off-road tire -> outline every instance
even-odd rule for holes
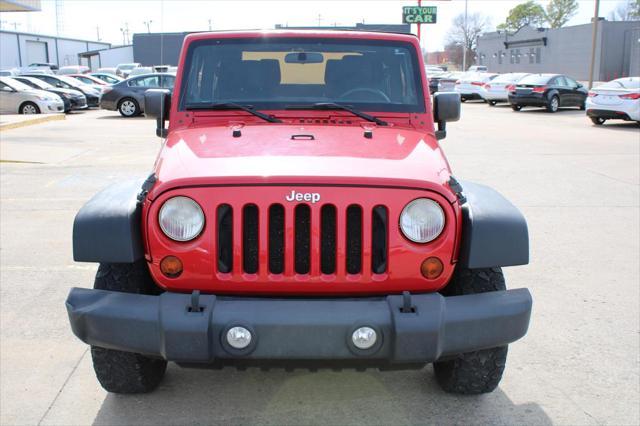
[[[558,96],[554,95],[549,100],[546,107],[546,111],[550,113],[554,113],[558,111],[559,109],[560,104],[560,100]],[[555,104],[554,102],[555,99]]]
[[[508,346],[503,346],[456,355],[455,358],[437,362],[433,365],[436,379],[442,389],[447,392],[461,394],[479,394],[491,392],[497,387],[502,377],[505,368]],[[453,296],[506,290],[505,281],[501,269],[497,268],[473,269],[457,268],[450,283],[441,293],[446,296]]]
[[[119,101],[118,106],[118,110],[121,115],[126,118],[130,118],[138,116],[142,113],[140,107],[138,103],[135,99],[127,97]]]
[[[152,358],[140,354],[91,346],[91,352],[95,374],[102,387],[109,392],[116,393],[130,394],[151,392],[159,385],[163,378],[167,367],[167,360]],[[160,291],[151,278],[144,260],[131,264],[115,264],[101,263],[97,272],[94,284],[95,289],[132,293],[154,295],[159,294]]]
[[[593,124],[598,125],[602,125],[604,124],[606,120],[604,118],[600,117],[590,117],[591,120]]]
[[[522,106],[518,105],[511,105],[512,110],[517,112],[521,110],[522,108]]]
[[[33,103],[34,102],[27,101],[20,105],[19,109],[19,113],[24,115],[25,114],[39,114],[42,112],[41,111],[37,104]]]

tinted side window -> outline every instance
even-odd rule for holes
[[[163,76],[162,79],[162,87],[172,89],[174,86],[175,81],[175,77],[171,76]]]
[[[146,76],[148,77],[143,77],[131,80],[129,83],[129,86],[134,87],[159,87],[158,76]]]
[[[564,76],[564,78],[566,81],[568,86],[573,88],[577,88],[578,85],[576,81],[568,77]]]

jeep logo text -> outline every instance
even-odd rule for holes
[[[290,194],[284,197],[288,202],[297,201],[305,201],[313,203],[319,202],[320,198],[320,193],[300,193],[292,190]]]

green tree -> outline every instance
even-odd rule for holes
[[[551,0],[546,8],[546,20],[551,28],[559,28],[563,26],[577,13],[579,6],[577,0]]]
[[[615,10],[609,15],[609,20],[614,21],[623,21],[640,20],[640,0],[626,0],[626,1],[619,3]]]
[[[506,30],[512,32],[516,31],[526,25],[530,25],[538,27],[544,24],[546,20],[546,14],[544,9],[534,1],[530,0],[517,6],[510,10],[505,22],[505,23],[498,25],[497,30]]]

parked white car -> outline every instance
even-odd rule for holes
[[[508,96],[509,92],[508,87],[513,84],[515,84],[524,77],[531,74],[525,73],[508,73],[504,74],[501,74],[497,76],[489,82],[484,84],[481,89],[480,92],[481,97],[491,106],[495,106],[499,102],[508,102]]]
[[[466,73],[456,82],[455,91],[461,95],[461,101],[464,102],[468,100],[479,99],[483,99],[481,92],[485,83],[487,83],[494,79],[499,74],[487,73]]]
[[[152,67],[138,67],[133,69],[129,72],[128,77],[129,78],[140,75],[153,73],[154,71]]]
[[[586,106],[586,113],[595,125],[600,125],[604,124],[606,120],[617,119],[628,121],[637,121],[640,125],[640,77],[627,77],[614,80],[599,86],[589,91],[585,106]]]
[[[66,66],[60,67],[58,71],[57,72],[58,75],[79,74],[83,74],[88,73],[91,71],[89,67],[80,65],[69,65],[71,66]]]
[[[35,89],[9,77],[0,77],[0,112],[10,114],[31,114],[64,112],[64,104],[62,100],[58,95],[42,90]]]

